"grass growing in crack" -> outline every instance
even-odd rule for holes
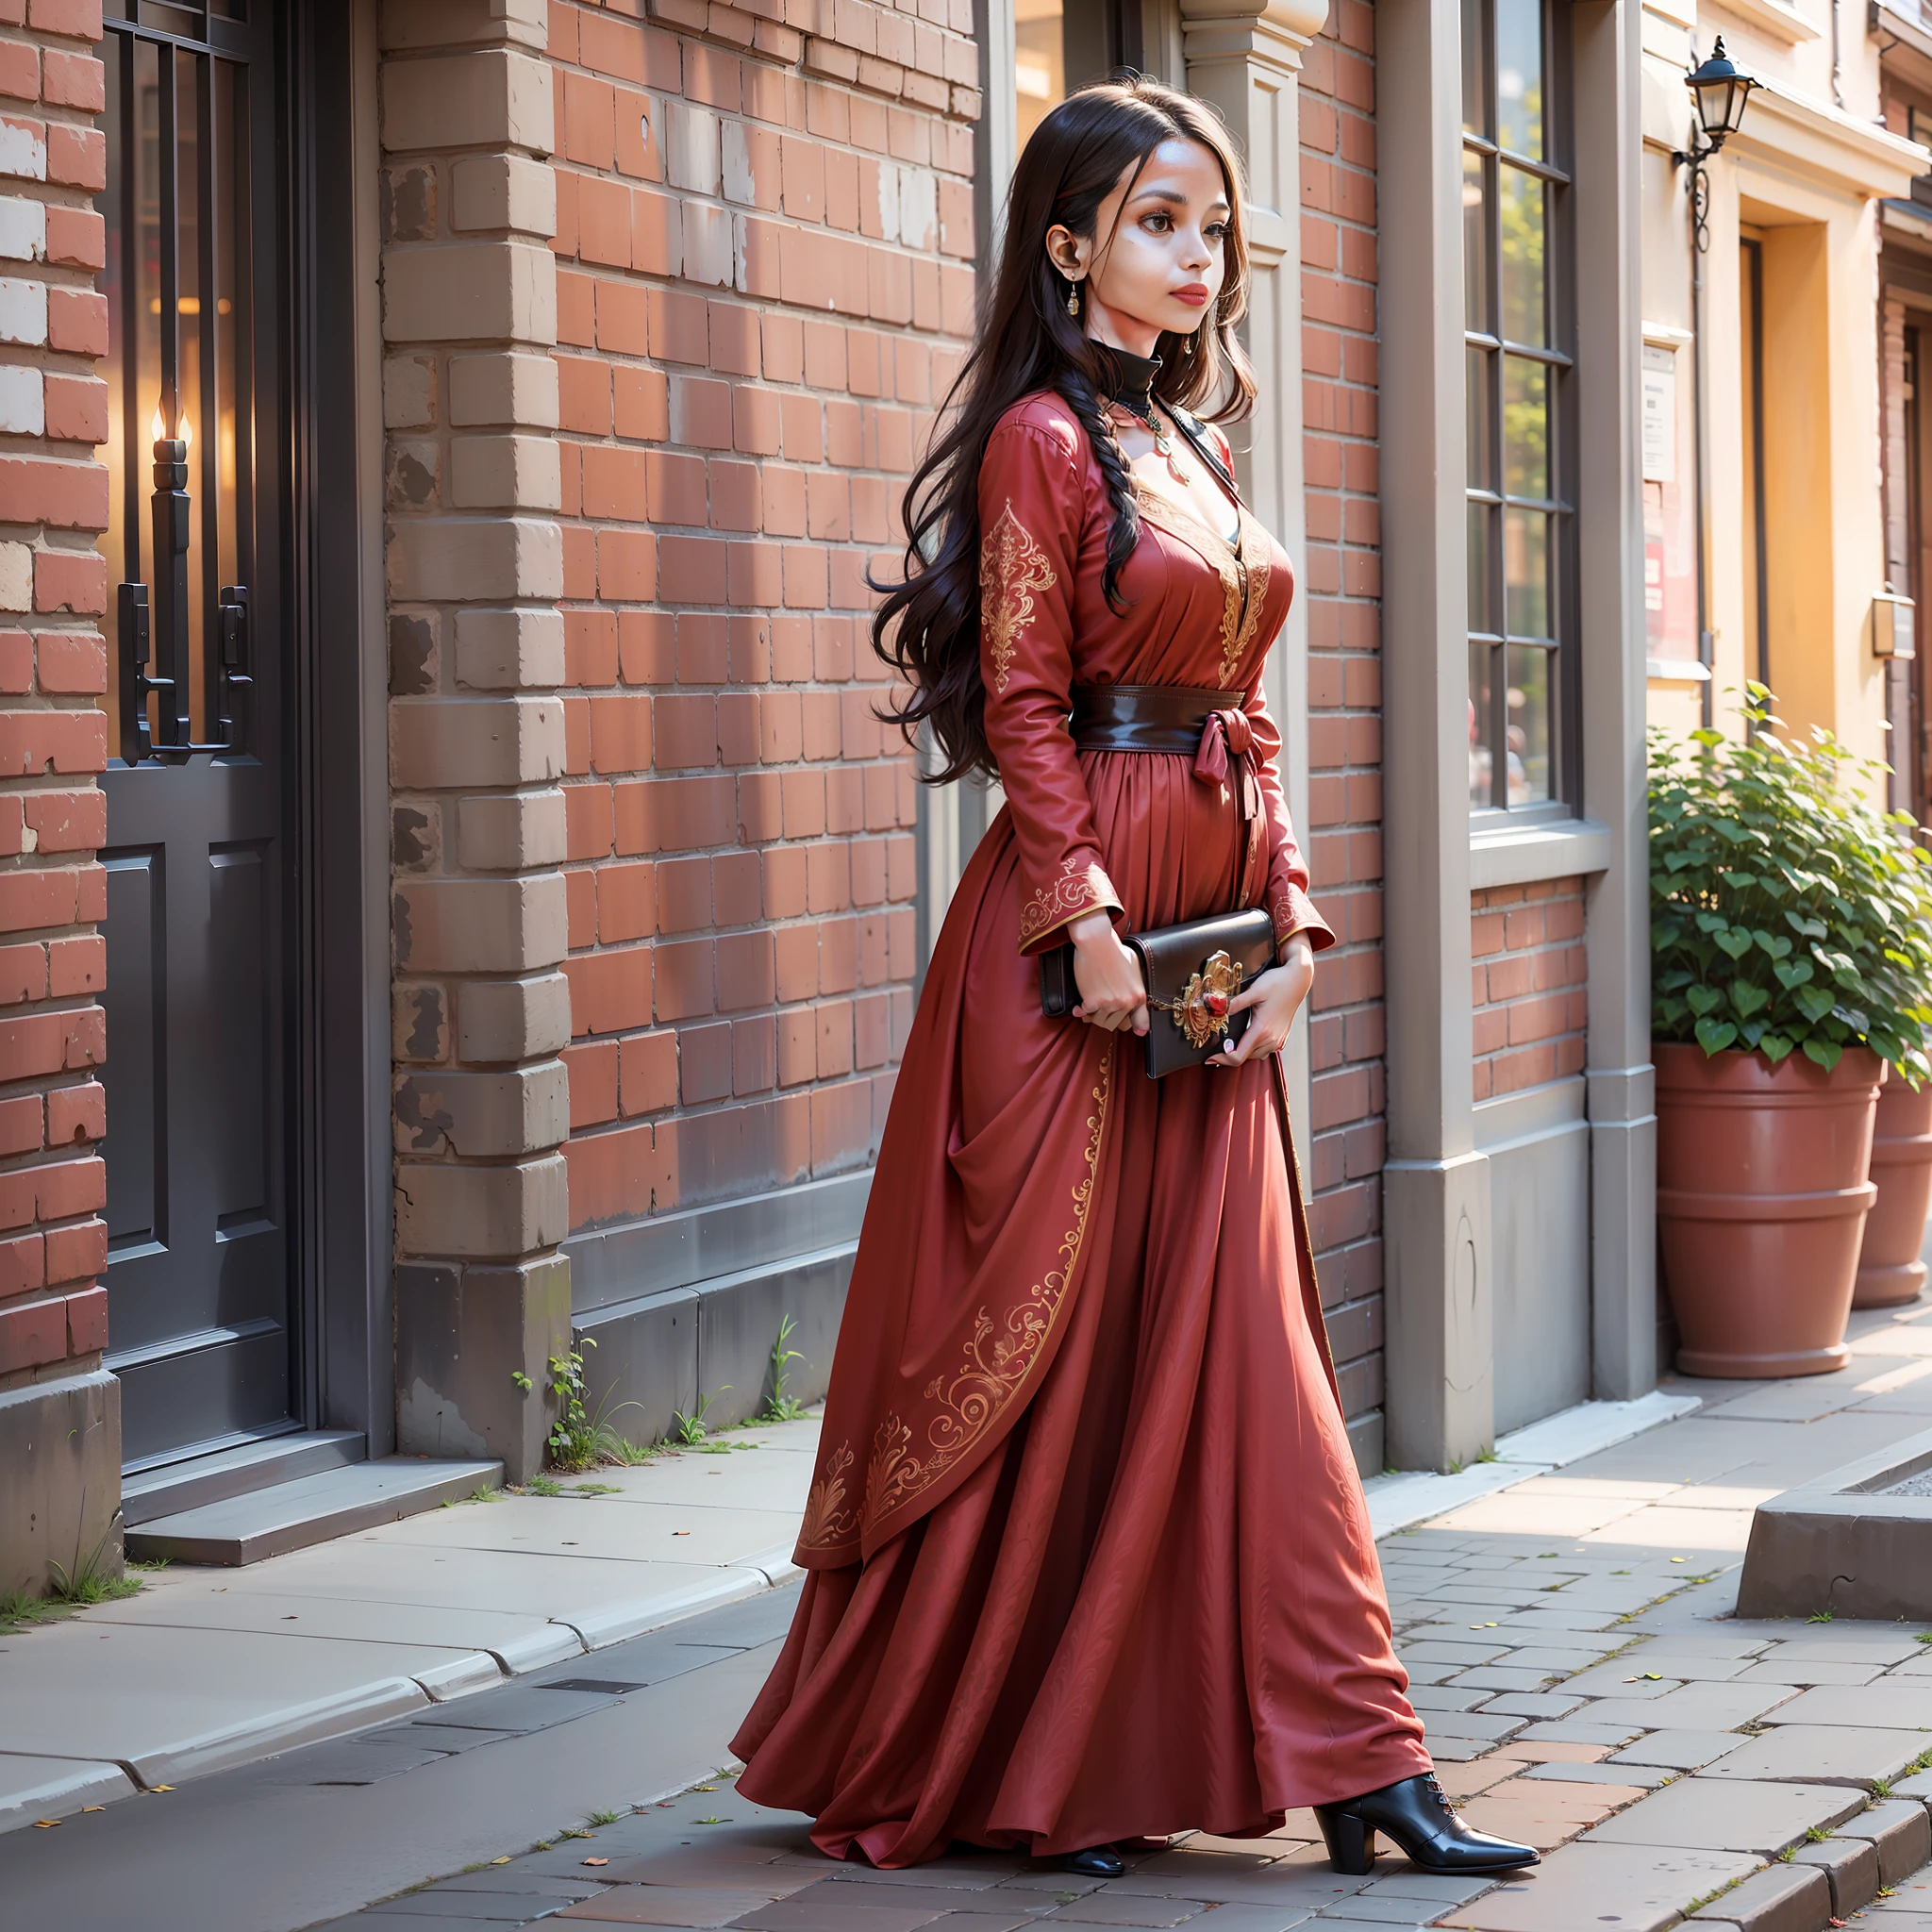
[[[601,1808],[590,1812],[588,1821],[591,1826],[606,1826],[618,1823],[625,1814],[617,1810],[608,1808]]]
[[[672,1440],[681,1446],[695,1446],[704,1442],[708,1433],[706,1417],[709,1408],[723,1393],[730,1391],[732,1385],[724,1385],[708,1396],[700,1391],[692,1412],[674,1411]]]
[[[1807,1829],[1805,1836],[1807,1840],[1814,1843],[1826,1841],[1831,1835],[1830,1830],[1824,1826],[1814,1824]]]
[[[796,1326],[795,1320],[786,1313],[781,1318],[780,1327],[771,1354],[773,1369],[773,1393],[762,1412],[762,1419],[775,1423],[798,1420],[806,1413],[805,1404],[785,1392],[788,1380],[788,1365],[791,1360],[806,1360],[802,1353],[786,1346]]]
[[[1890,1799],[1892,1794],[1892,1786],[1890,1780],[1878,1778],[1873,1781],[1870,1790],[1871,1799]],[[1868,1809],[1871,1803],[1868,1799]]]
[[[1680,1910],[1687,1918],[1724,1896],[1744,1881],[1740,1875],[1694,1899]]]
[[[1807,1624],[1826,1624],[1835,1621],[1835,1612],[1827,1607],[1808,1615],[1805,1620]]]

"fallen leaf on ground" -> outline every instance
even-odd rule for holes
[[[82,1807],[84,1813],[99,1812],[105,1810],[106,1807],[98,1805],[90,1805]]]
[[[506,1865],[511,1861],[510,1857],[508,1855],[491,1859],[491,1863],[494,1866]]]
[[[52,1828],[58,1825],[60,1821],[54,1819],[41,1819],[34,1822],[34,1828]]]
[[[585,1866],[595,1867],[602,1867],[608,1865],[608,1859],[605,1857],[591,1857],[581,1860]]]
[[[159,1793],[171,1792],[175,1789],[170,1784],[159,1784],[150,1788],[153,1792]]]

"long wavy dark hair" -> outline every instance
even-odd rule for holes
[[[1091,441],[1114,510],[1102,585],[1110,608],[1122,609],[1117,579],[1139,539],[1139,514],[1128,465],[1098,399],[1116,388],[1112,353],[1066,311],[1070,283],[1047,258],[1044,237],[1056,224],[1094,241],[1100,207],[1129,172],[1136,181],[1160,144],[1176,138],[1206,145],[1220,160],[1231,212],[1224,246],[1224,280],[1212,315],[1190,334],[1162,333],[1155,348],[1162,362],[1154,391],[1161,401],[1190,408],[1226,391],[1211,420],[1237,420],[1248,414],[1257,386],[1234,329],[1246,306],[1248,262],[1242,171],[1225,126],[1207,103],[1129,72],[1081,88],[1045,115],[1025,144],[1009,189],[1001,259],[982,304],[974,344],[945,400],[937,432],[905,495],[906,575],[898,583],[868,582],[885,594],[872,620],[873,647],[910,688],[902,706],[879,713],[910,737],[928,724],[940,759],[923,774],[936,784],[972,773],[998,776],[985,731],[980,644],[978,472],[993,427],[1012,404],[1037,391],[1053,390],[1068,404]]]

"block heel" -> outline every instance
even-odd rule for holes
[[[1367,1875],[1373,1869],[1376,1848],[1374,1829],[1357,1814],[1338,1806],[1316,1807],[1316,1815],[1329,1856],[1332,1871],[1347,1875]]]

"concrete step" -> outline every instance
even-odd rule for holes
[[[469,1495],[480,1486],[500,1484],[504,1471],[497,1460],[437,1460],[407,1457],[394,1457],[340,1467],[151,1520],[126,1531],[126,1554],[142,1561],[164,1557],[188,1563],[240,1566],[408,1516]]]
[[[129,1527],[364,1460],[366,1441],[359,1431],[293,1432],[125,1475],[122,1490],[124,1522]]]

